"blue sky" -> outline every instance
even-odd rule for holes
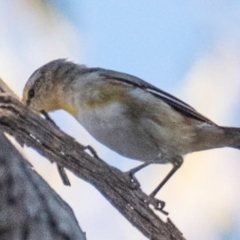
[[[149,3],[149,1],[107,1],[103,2],[95,1],[76,1],[69,3],[62,1],[53,1],[73,22],[80,30],[86,38],[84,43],[85,49],[84,48],[86,62],[91,66],[95,66],[99,65],[103,67],[117,69],[120,71],[130,72],[143,78],[159,83],[163,88],[167,88],[174,83],[178,84],[185,76],[192,63],[206,48],[210,48],[213,43],[214,34],[213,27],[214,23],[209,21],[210,13],[204,4],[188,1],[183,2],[175,1],[154,1]]]

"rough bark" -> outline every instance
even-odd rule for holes
[[[50,122],[43,119],[30,110],[15,98],[3,92],[0,96],[0,126],[8,133],[14,136],[20,142],[32,147],[41,154],[51,161],[55,162],[61,166],[67,168],[77,176],[95,186],[117,210],[147,237],[153,240],[168,240],[173,239],[177,240],[184,239],[181,233],[170,220],[163,222],[148,205],[150,200],[148,196],[130,180],[128,176],[117,169],[108,165],[103,161],[90,155],[84,151],[85,147],[73,139],[57,128]]]
[[[85,234],[80,228],[72,210],[49,186],[37,173],[32,170],[31,166],[16,149],[11,142],[7,139],[3,133],[2,128],[0,128],[0,202],[0,240],[18,240],[22,239],[27,240],[86,240]],[[7,92],[16,97],[14,94],[0,79],[0,91]]]
[[[37,173],[33,171],[30,165],[21,155],[9,141],[0,130],[0,192],[1,196],[0,201],[0,240],[15,240],[19,239],[30,240],[68,240],[86,240],[85,235],[80,228],[71,209],[47,184]]]

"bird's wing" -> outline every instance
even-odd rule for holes
[[[109,70],[104,70],[98,75],[106,79],[110,79],[123,82],[126,84],[132,85],[134,87],[138,87],[150,93],[154,96],[160,99],[169,105],[173,108],[180,113],[198,120],[204,122],[216,125],[212,121],[207,118],[199,113],[193,108],[189,105],[168,93],[167,93],[143,80],[131,75],[118,72]]]

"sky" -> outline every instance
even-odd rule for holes
[[[222,1],[191,0],[177,1],[121,0],[87,1],[73,0],[69,1],[59,0],[44,1],[18,0],[0,1],[0,76],[20,97],[25,83],[33,71],[47,62],[59,58],[66,58],[75,62],[93,67],[101,67],[129,73],[147,81],[185,101],[207,117],[221,125],[240,127],[240,92],[240,2],[236,0]],[[240,169],[239,152],[233,149],[218,149],[186,155],[183,166],[157,196],[167,202],[166,210],[170,212],[170,217],[183,233],[186,239],[195,240],[232,240],[240,238],[239,192],[240,186],[238,169]],[[146,239],[104,199],[96,189],[69,173],[72,188],[63,186],[54,166],[37,154],[34,150],[25,148],[23,153],[31,161],[35,168],[65,200],[72,207],[81,226],[87,234],[87,239],[114,240]],[[50,114],[59,127],[85,145],[90,144],[107,163],[126,171],[140,163],[122,157],[103,146],[92,138],[73,118],[63,111]],[[140,172],[137,176],[145,192],[150,193],[170,169],[170,165],[154,165]]]

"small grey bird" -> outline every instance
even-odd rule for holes
[[[23,93],[23,102],[35,110],[39,112],[43,110],[47,112],[53,111],[59,109],[64,109],[76,118],[79,123],[95,138],[100,142],[123,156],[145,162],[145,163],[129,172],[132,174],[151,163],[159,163],[161,164],[170,163],[174,164],[172,170],[150,196],[154,197],[159,190],[176,171],[181,165],[183,161],[183,156],[189,153],[202,150],[225,147],[229,147],[240,149],[240,128],[221,127],[199,113],[193,108],[177,98],[134,76],[127,74],[100,68],[90,68],[60,59],[48,63],[35,71],[26,84]]]

